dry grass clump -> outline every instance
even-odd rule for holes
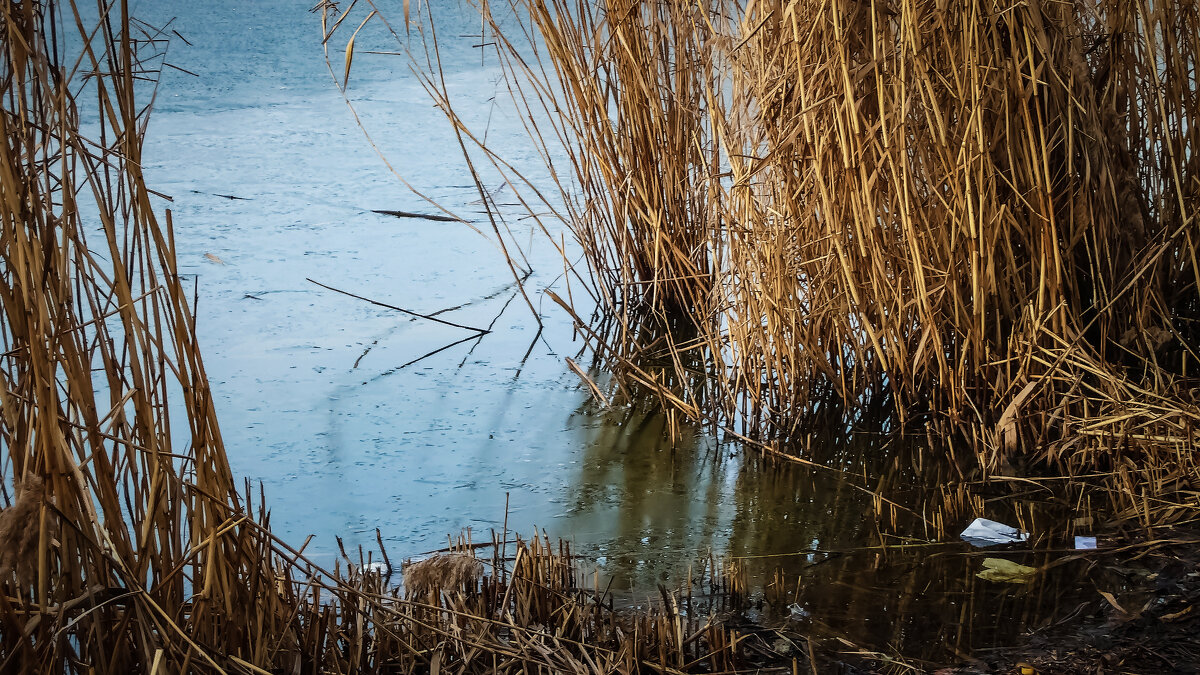
[[[929,411],[968,440],[992,470],[1045,459],[1066,472],[1154,470],[1194,478],[1196,404],[1193,392],[1197,339],[1197,141],[1196,36],[1200,11],[1189,3],[1024,3],[1002,6],[971,0],[932,3],[904,0],[885,6],[826,2],[753,3],[742,18],[746,44],[732,60],[733,107],[755,113],[755,124],[731,125],[729,219],[748,226],[729,233],[728,377],[748,384],[734,391],[753,425],[785,439],[816,389],[831,388],[842,401],[862,401],[885,389],[899,414]],[[1153,491],[1169,487],[1161,475],[1147,485]]]
[[[430,592],[436,592],[444,590],[472,592],[476,589],[484,571],[482,563],[470,555],[453,553],[449,554],[436,554],[424,560],[410,563],[403,567],[405,586],[412,598]]]
[[[849,399],[857,397],[873,372],[904,398],[932,397],[932,407],[952,415],[987,417],[973,402],[985,391],[1013,401],[1026,382],[1039,381],[1048,370],[1030,362],[1032,354],[1064,344],[1090,351],[1100,362],[1186,372],[1195,294],[1178,292],[1194,283],[1191,196],[1183,162],[1165,164],[1153,147],[1182,158],[1193,144],[1188,123],[1197,95],[1178,86],[1190,76],[1187,50],[1157,53],[1159,36],[1188,35],[1197,20],[1192,10],[1156,10],[1130,3],[1022,4],[1003,10],[967,0],[948,3],[901,2],[890,8],[816,2],[777,7],[755,4],[743,27],[760,26],[736,58],[733,76],[744,107],[757,110],[757,124],[737,126],[739,149],[760,148],[768,161],[732,153],[731,211],[752,227],[730,238],[732,266],[751,272],[733,277],[734,308],[775,301],[774,311],[743,312],[754,327],[770,316],[795,322],[790,330],[731,331],[735,353],[807,353]],[[837,336],[846,353],[810,343],[809,336]],[[1155,352],[1181,337],[1169,360]],[[794,370],[769,362],[757,373]]]
[[[773,650],[772,643],[756,633],[774,636],[778,631],[762,629],[739,630],[706,617],[719,611],[734,608],[734,583],[713,565],[706,565],[680,594],[661,588],[662,606],[641,612],[614,611],[611,598],[601,591],[599,576],[585,574],[565,542],[553,545],[548,538],[514,539],[493,533],[492,543],[437,555],[405,568],[406,600],[398,588],[389,588],[378,575],[363,576],[359,589],[349,596],[345,587],[332,590],[339,603],[333,607],[331,623],[337,623],[337,607],[347,612],[336,633],[359,638],[360,663],[398,670],[433,668],[456,673],[528,672],[561,673],[714,672],[758,666],[764,672],[789,672],[793,662]],[[456,591],[428,593],[423,601],[413,591],[414,586]],[[466,551],[490,547],[491,558],[479,560]]]

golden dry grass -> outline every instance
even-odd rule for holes
[[[965,437],[988,469],[1006,471],[1044,461],[1066,474],[1105,471],[1138,473],[1140,485],[1125,494],[1174,490],[1164,475],[1195,481],[1197,267],[1196,168],[1198,9],[1190,3],[1098,2],[1061,3],[921,2],[906,0],[885,6],[830,2],[754,3],[743,17],[741,32],[750,36],[730,64],[736,106],[756,122],[728,126],[732,178],[727,205],[731,220],[749,225],[729,236],[728,343],[733,379],[750,383],[735,393],[752,421],[784,439],[816,387],[829,387],[844,401],[861,401],[886,390],[899,416],[932,411],[942,427]]]

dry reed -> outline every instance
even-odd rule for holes
[[[484,571],[481,563],[472,556],[463,554],[436,554],[424,560],[410,563],[403,567],[403,574],[406,588],[413,597],[429,592],[448,591],[463,589],[469,592],[476,589]]]
[[[993,476],[1042,466],[1064,475],[1105,473],[1117,509],[1133,517],[1151,494],[1181,507],[1200,483],[1196,457],[1198,311],[1199,94],[1200,10],[1195,4],[1103,1],[1002,3],[978,0],[895,0],[887,3],[817,0],[693,4],[512,0],[501,11],[485,0],[479,6],[516,102],[560,190],[554,200],[514,176],[522,201],[555,208],[579,241],[608,330],[592,328],[580,303],[552,296],[574,316],[619,384],[650,389],[669,407],[784,455],[802,454],[805,440],[827,428],[851,428],[883,410],[893,431],[934,430],[947,446],[966,445]],[[687,329],[676,330],[680,308],[690,314]],[[482,143],[498,169],[509,166]],[[571,174],[555,172],[563,155]],[[447,100],[442,109],[461,126]]]

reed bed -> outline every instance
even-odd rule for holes
[[[1198,79],[1200,8],[1189,2],[929,0],[702,3],[514,0],[501,6],[482,0],[479,6],[514,98],[556,181],[553,199],[514,177],[513,188],[556,209],[581,246],[590,273],[584,281],[605,320],[590,323],[584,303],[551,295],[575,317],[618,386],[649,388],[672,410],[778,454],[800,456],[807,440],[829,428],[849,429],[880,415],[894,433],[933,432],[952,455],[965,447],[989,476],[1036,472],[1103,478],[1119,510],[1132,518],[1151,494],[1193,509],[1200,482],[1196,459],[1198,310]],[[482,143],[497,168],[508,166]]]
[[[1160,426],[1164,417],[1196,420],[1193,395],[1196,295],[1194,146],[1196,34],[1200,14],[1188,3],[1019,3],[964,2],[897,2],[887,6],[819,2],[749,6],[741,28],[748,38],[730,67],[734,90],[756,123],[732,127],[730,218],[750,226],[731,233],[728,343],[734,369],[745,382],[751,420],[782,420],[772,426],[786,438],[788,410],[801,409],[813,384],[826,384],[849,402],[886,388],[903,420],[908,411],[931,411],[963,425],[989,466],[1050,456],[1069,469],[1110,465],[1114,457],[1081,440],[1084,429],[1131,440],[1136,425]],[[1149,395],[1171,414],[1145,415],[1134,410]],[[1160,431],[1159,435],[1191,444],[1193,434]]]

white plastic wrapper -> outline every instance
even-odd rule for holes
[[[1016,528],[992,520],[977,518],[960,534],[961,538],[974,546],[981,548],[991,546],[1023,542],[1027,540],[1029,535]]]

